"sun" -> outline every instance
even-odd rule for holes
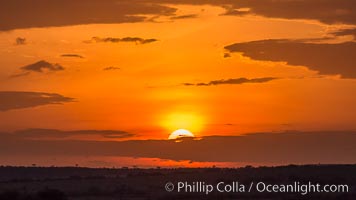
[[[177,130],[176,130],[170,134],[168,138],[169,140],[181,138],[186,137],[195,137],[194,134],[189,131],[185,129],[179,129]]]

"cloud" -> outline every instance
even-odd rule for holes
[[[23,73],[14,74],[9,76],[9,78],[16,78],[29,75],[31,73],[29,72],[21,72]]]
[[[91,40],[91,41],[96,42],[109,42],[113,43],[126,42],[133,42],[137,44],[145,44],[155,42],[159,40],[155,39],[145,39],[137,37],[131,37],[117,38],[109,37],[103,38],[97,37],[93,37]]]
[[[345,36],[350,35],[354,37],[354,40],[356,40],[356,28],[352,29],[344,29],[336,31],[332,33],[331,34],[335,36]]]
[[[199,16],[196,14],[188,14],[186,15],[182,15],[174,16],[170,17],[170,19],[174,20],[183,19],[187,19],[196,18]]]
[[[61,57],[69,57],[80,58],[84,58],[84,57],[78,54],[62,54]]]
[[[254,78],[252,79],[242,78],[228,79],[214,80],[207,83],[183,83],[184,86],[209,86],[227,84],[236,84],[253,83],[263,83],[268,82],[279,78],[271,77],[264,77],[262,78]]]
[[[334,44],[309,43],[298,40],[279,40],[275,39],[273,40],[264,40],[239,43],[235,43],[224,48],[230,52],[240,52],[245,56],[255,60],[285,62],[290,65],[301,66],[305,66],[312,70],[318,71],[324,75],[332,75],[339,74],[344,78],[356,78],[356,69],[355,65],[356,59],[355,55],[356,49],[356,42],[349,42]]]
[[[160,3],[179,4],[202,5],[211,4],[209,5],[219,6],[225,9],[227,11],[223,15],[234,15],[238,16],[251,15],[257,15],[272,18],[297,19],[305,19],[316,20],[328,24],[336,24],[340,23],[347,24],[356,24],[356,2],[351,0],[218,0],[220,1],[214,0],[145,0],[146,3],[151,2]]]
[[[0,91],[0,111],[7,111],[15,109],[19,109],[28,108],[46,105],[61,104],[69,102],[73,102],[75,100],[72,98],[63,96],[59,94],[53,93],[32,92],[12,91]]]
[[[103,69],[104,71],[115,70],[120,70],[120,68],[118,67],[109,66],[111,67],[106,67]]]
[[[74,1],[70,0],[55,1],[39,0],[28,1],[19,0],[1,1],[0,6],[0,31],[4,31],[27,28],[68,26],[84,24],[107,24],[128,23],[143,22],[148,21],[151,16],[170,16],[175,17],[177,9],[165,5],[169,4],[175,4],[204,5],[208,4],[225,8],[225,15],[235,15],[239,16],[251,14],[273,18],[296,19],[308,19],[317,20],[324,23],[331,24],[343,23],[344,24],[356,24],[356,2],[351,0],[246,0],[143,0],[123,0],[119,1],[115,0],[78,0]],[[87,16],[90,12],[90,17]]]
[[[227,11],[226,15],[243,15],[250,14],[261,15],[267,17],[277,18],[296,19],[310,19],[317,20],[324,23],[329,24],[343,23],[348,24],[356,24],[356,14],[354,11],[356,8],[356,4],[354,1],[344,0],[295,0],[288,1],[262,0],[257,1],[255,0],[240,1],[235,1]],[[250,8],[245,11],[244,10],[240,11],[238,10],[242,8]],[[304,11],[308,10],[308,12]]]
[[[333,131],[311,132],[294,132],[290,131],[281,133],[259,133],[240,136],[217,136],[203,137],[201,140],[185,139],[181,142],[165,140],[137,140],[115,141],[80,141],[68,140],[64,141],[58,140],[47,141],[41,140],[22,140],[7,138],[1,136],[0,144],[2,148],[0,155],[25,155],[30,156],[49,155],[74,156],[79,155],[106,156],[140,157],[179,160],[190,160],[194,162],[241,162],[281,164],[315,164],[319,163],[328,164],[355,163],[356,145],[356,132],[352,131]],[[8,134],[0,134],[4,136]]]
[[[49,27],[68,26],[86,24],[102,24],[127,23],[144,22],[147,18],[148,15],[158,15],[160,16],[173,15],[177,9],[166,6],[160,5],[153,2],[149,3],[138,0],[123,0],[119,1],[115,0],[78,0],[74,1],[70,0],[53,1],[43,0],[34,0],[30,1],[26,0],[14,0],[10,1],[0,1],[0,31],[5,31],[17,29]]]
[[[231,56],[231,54],[229,53],[224,53],[223,57],[226,58],[230,58]]]
[[[65,69],[64,67],[56,63],[54,64],[48,62],[43,60],[41,60],[41,61],[21,67],[20,69],[24,71],[35,72],[41,72],[39,73],[46,71],[60,71]]]
[[[17,139],[21,140],[26,139],[32,139],[30,140],[41,139],[51,140],[64,139],[82,137],[86,138],[88,136],[93,136],[100,137],[108,139],[120,139],[132,137],[134,136],[134,134],[123,131],[115,130],[83,130],[65,131],[53,129],[25,129],[27,130],[23,130],[12,132],[14,133],[9,133],[8,137],[10,137],[13,139]]]
[[[26,38],[17,37],[16,40],[15,44],[18,45],[25,45],[26,43]]]

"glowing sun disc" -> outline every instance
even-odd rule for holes
[[[168,138],[169,140],[174,139],[176,139],[184,137],[195,137],[194,134],[189,131],[185,129],[179,129],[171,133],[169,137]]]

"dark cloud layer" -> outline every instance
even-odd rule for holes
[[[256,163],[293,164],[330,163],[356,163],[356,132],[349,132],[295,132],[273,133],[265,133],[251,134],[243,136],[219,136],[205,137],[200,140],[184,139],[183,142],[179,142],[164,140],[130,140],[117,142],[81,141],[65,141],[21,140],[1,137],[0,144],[2,148],[0,155],[26,155],[30,156],[43,155],[65,155],[117,156],[142,157],[156,158],[178,160],[186,160],[208,162],[251,162]]]
[[[85,135],[94,136],[98,136],[109,139],[120,139],[132,137],[134,136],[134,134],[123,131],[115,130],[80,130],[68,131],[64,131],[53,129],[25,129],[27,130],[22,130],[11,133],[6,133],[9,138],[21,140],[24,139],[32,139],[30,140],[39,139],[48,139],[46,140],[55,139],[63,139],[78,136],[87,136]]]
[[[103,38],[97,37],[93,37],[91,41],[94,42],[108,42],[112,43],[127,42],[132,42],[138,44],[145,44],[155,42],[159,40],[155,39],[145,39],[137,37],[129,37],[119,38],[109,37]]]
[[[0,111],[7,111],[15,109],[19,109],[28,108],[46,105],[57,104],[61,104],[74,101],[74,99],[72,98],[63,96],[59,94],[51,93],[33,92],[11,91],[0,91]]]
[[[44,60],[41,60],[41,61],[21,67],[20,69],[24,71],[36,72],[53,71],[61,71],[65,69],[64,67],[56,63],[50,63]]]
[[[341,23],[348,24],[356,24],[356,2],[352,0],[219,0],[221,1],[213,0],[123,0],[119,1],[113,0],[78,0],[74,1],[70,0],[55,1],[39,0],[14,0],[10,1],[0,1],[0,31],[27,28],[65,26],[85,24],[122,23],[129,23],[149,21],[145,15],[162,16],[175,16],[176,9],[162,4],[179,4],[202,5],[208,4],[222,7],[226,9],[225,15],[242,15],[251,14],[274,18],[297,19],[311,19],[320,21],[329,24]]]
[[[318,20],[324,23],[331,24],[337,23],[354,24],[356,23],[356,13],[354,12],[356,8],[356,2],[348,0],[287,0],[289,1],[281,0],[247,0],[243,1],[242,0],[238,1],[234,1],[231,8],[226,11],[229,11],[225,14],[238,15],[253,14],[276,18],[297,19],[311,19]],[[237,8],[250,8],[250,11],[243,11],[239,12]]]
[[[345,78],[356,78],[356,69],[355,65],[356,61],[356,42],[349,42],[334,44],[307,43],[302,41],[294,40],[262,40],[260,41],[256,41],[232,44],[224,48],[231,52],[241,52],[245,56],[255,60],[269,61],[286,62],[290,65],[305,66],[312,70],[316,70],[325,75],[332,75],[339,74]]]
[[[171,15],[175,13],[176,9],[152,3],[141,2],[134,0],[123,0],[119,1],[115,0],[63,0],[59,1],[37,0],[13,0],[9,1],[0,1],[0,31],[4,31],[16,29],[27,28],[46,27],[63,26],[78,25],[82,24],[125,23],[141,22],[146,20],[145,15]]]
[[[263,83],[268,82],[279,78],[271,77],[264,77],[262,78],[256,78],[252,79],[242,78],[228,79],[214,80],[207,83],[183,83],[183,85],[188,86],[209,86],[227,84],[236,84],[253,83]]]
[[[61,57],[67,57],[80,58],[85,58],[81,55],[77,54],[62,54]]]
[[[296,19],[308,19],[317,20],[324,23],[331,24],[339,23],[350,24],[356,24],[356,1],[350,0],[137,0],[143,2],[155,2],[177,4],[184,4],[203,5],[208,4],[222,7],[226,9],[225,15],[234,15],[241,16],[249,14],[258,15],[273,18]]]

